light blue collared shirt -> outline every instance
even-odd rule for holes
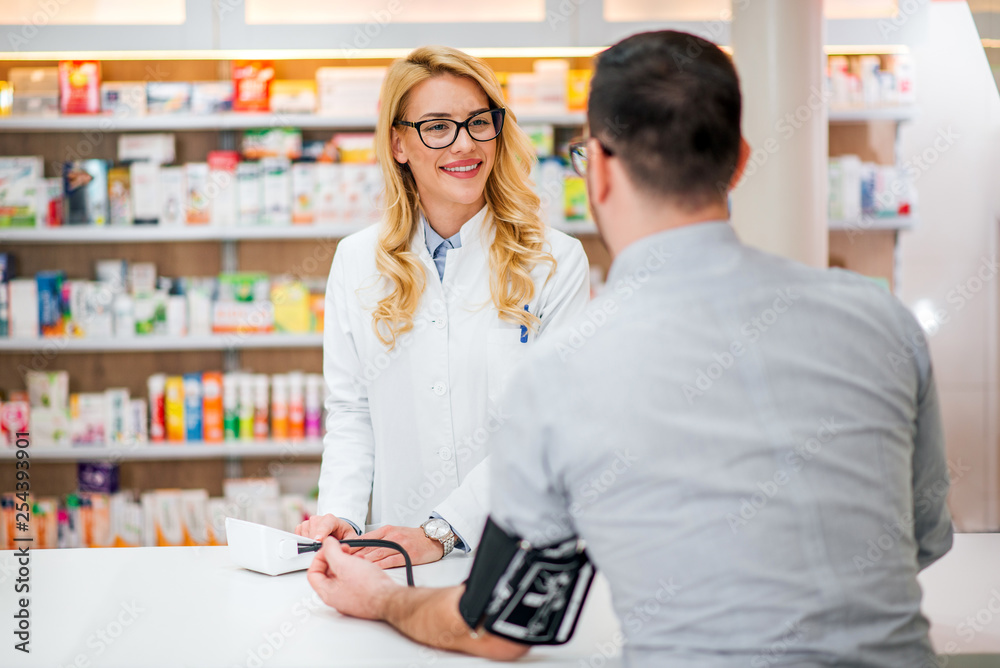
[[[609,583],[623,633],[627,666],[644,667],[851,666],[935,666],[916,573],[949,551],[953,536],[946,500],[949,484],[939,406],[926,341],[918,322],[898,300],[871,281],[846,271],[814,269],[744,246],[725,221],[692,225],[647,237],[623,250],[613,263],[606,287],[578,321],[540,341],[519,367],[519,383],[500,400],[508,419],[493,437],[491,511],[497,524],[540,547],[576,533]]]
[[[440,279],[443,280],[448,250],[460,248],[461,244],[460,231],[446,239],[440,236],[432,227],[425,218],[421,217],[424,226],[426,246],[435,264]]]

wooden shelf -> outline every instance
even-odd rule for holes
[[[0,339],[0,352],[54,351],[62,353],[165,351],[269,349],[292,348],[322,348],[322,333],[298,334],[262,334],[173,337],[162,335],[142,335],[124,338],[71,338],[59,337],[28,339]]]
[[[297,457],[313,457],[322,455],[323,443],[321,439],[311,439],[299,441],[280,441],[270,439],[261,441],[212,443],[196,442],[148,444],[134,447],[85,447],[50,449],[30,447],[30,461],[72,462],[77,461],[153,461],[292,456]],[[0,449],[0,461],[15,459],[15,450],[11,448]]]

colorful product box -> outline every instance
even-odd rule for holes
[[[12,277],[12,256],[8,253],[0,253],[0,338],[6,338],[11,335],[10,328],[10,301],[9,284]]]
[[[197,442],[203,440],[203,421],[202,417],[203,409],[202,403],[203,399],[201,374],[196,372],[184,374],[183,381],[185,433],[187,442]]]
[[[208,196],[209,190],[209,167],[207,163],[187,163],[184,168],[187,194],[185,210],[185,220],[187,225],[201,225],[210,223],[210,201]]]
[[[130,397],[128,388],[110,388],[105,390],[105,440],[108,445],[120,447],[129,443],[129,425]]]
[[[70,429],[71,445],[75,447],[82,446],[90,447],[94,446],[101,447],[105,445],[106,410],[106,401],[104,393],[75,393],[70,396]]]
[[[192,114],[211,114],[231,111],[233,107],[234,85],[233,81],[206,81],[192,83],[190,107]]]
[[[64,212],[63,183],[62,178],[57,177],[43,179],[44,185],[43,198],[45,202],[45,217],[44,224],[49,227],[56,227],[64,225]]]
[[[101,111],[107,114],[111,114],[116,118],[127,118],[145,115],[147,111],[146,82],[103,82],[101,86]]]
[[[25,381],[30,403],[33,407],[55,408],[66,410],[69,405],[69,375],[67,371],[54,371],[50,372],[30,370],[25,373]]]
[[[172,442],[185,442],[186,434],[184,391],[184,380],[182,376],[167,376],[165,384],[165,414],[166,440]]]
[[[39,324],[41,336],[61,336],[65,334],[64,312],[66,311],[63,298],[63,283],[65,279],[65,272],[60,271],[37,272],[36,277],[38,300]]]
[[[303,148],[301,131],[293,128],[269,128],[267,129],[252,129],[244,132],[241,144],[241,151],[244,158],[250,160],[278,157],[294,160],[301,157]]]
[[[184,538],[181,509],[181,490],[157,490],[142,494],[142,502],[144,527],[148,534],[144,541],[145,544],[156,546],[184,546]]]
[[[147,381],[149,408],[149,438],[151,442],[158,443],[166,440],[165,403],[166,375],[162,374],[154,374],[149,377]]]
[[[32,446],[41,449],[58,449],[70,447],[70,432],[71,426],[68,408],[61,408],[33,407],[30,411],[29,419],[31,430]]]
[[[104,226],[108,220],[108,178],[109,162],[102,160],[81,160],[63,163],[63,189],[65,194],[66,208],[66,224]]]
[[[45,205],[44,166],[42,158],[37,156],[24,156],[22,157],[0,157],[0,227],[23,226],[32,227],[39,224],[41,207]]]
[[[181,516],[183,544],[187,546],[202,546],[208,544],[208,495],[205,489],[189,489],[180,491]]]
[[[58,66],[59,72],[59,82],[60,112],[64,114],[97,113],[101,112],[101,76],[100,63],[96,61],[60,61]]]
[[[224,433],[223,388],[223,375],[219,372],[205,372],[202,376],[202,408],[203,438],[205,442],[214,443],[223,442]]]
[[[270,109],[276,113],[311,113],[315,111],[317,106],[317,95],[316,82],[312,80],[276,80],[272,82],[270,94]]]
[[[110,224],[114,226],[131,226],[133,221],[130,185],[130,172],[128,167],[116,167],[110,169],[108,173],[109,191],[109,210]]]
[[[310,331],[309,292],[301,281],[285,281],[283,282],[275,282],[271,289],[271,300],[274,312],[274,328],[275,332],[298,333],[306,333]]]
[[[147,109],[150,114],[163,113],[185,113],[190,111],[191,89],[191,82],[173,82],[162,81],[158,82],[148,82],[146,87],[147,99]]]
[[[15,447],[18,432],[29,432],[30,422],[30,407],[28,401],[12,400],[0,403],[0,445]]]
[[[272,61],[252,60],[235,60],[232,65],[233,95],[232,107],[234,111],[243,112],[265,112],[269,110],[269,102],[271,85],[274,78],[274,67]]]
[[[316,180],[316,163],[294,163],[291,169],[292,189],[293,193],[292,214],[292,224],[313,224],[315,220],[315,199],[317,187]]]
[[[83,492],[92,492],[110,494],[117,492],[119,487],[120,469],[118,464],[111,462],[80,462],[77,466],[78,489]]]

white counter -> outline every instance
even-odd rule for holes
[[[13,651],[16,565],[13,552],[0,552],[0,667],[34,667],[237,666],[253,668],[292,666],[401,666],[407,668],[484,665],[485,661],[424,648],[404,639],[384,624],[345,618],[322,604],[309,587],[303,572],[273,578],[240,569],[229,563],[227,548],[135,548],[31,551],[30,572],[31,655]],[[932,621],[932,638],[938,651],[950,654],[1000,654],[1000,534],[957,535],[954,550],[920,576],[925,593],[925,612]],[[611,611],[607,582],[598,577],[573,640],[563,647],[534,649],[523,661],[531,665],[610,668],[619,664],[613,639],[618,628]],[[453,555],[444,561],[415,568],[417,585],[443,586],[463,580],[472,561],[463,555]],[[1000,666],[1000,657],[969,658],[950,660],[948,666]],[[394,570],[391,575],[402,583],[403,572]]]

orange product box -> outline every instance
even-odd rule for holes
[[[232,107],[234,111],[265,112],[271,108],[269,103],[271,84],[274,79],[274,67],[272,61],[252,60],[235,60],[232,66],[232,75],[234,87],[234,91]]]
[[[184,442],[186,438],[186,432],[184,402],[183,376],[167,376],[165,390],[165,407],[166,441]]]
[[[203,373],[202,379],[203,393],[203,425],[204,441],[209,442],[222,442],[224,434],[223,425],[222,372],[212,371]]]
[[[100,98],[101,74],[99,61],[81,61],[71,60],[59,62],[59,92],[60,112],[64,114],[91,113],[100,113],[101,109]]]

